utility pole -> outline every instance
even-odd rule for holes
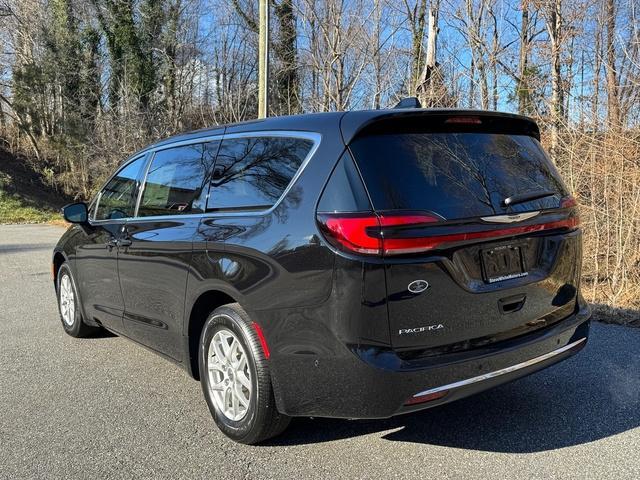
[[[266,118],[268,110],[268,76],[269,72],[268,63],[269,37],[269,11],[268,0],[259,0],[259,57],[258,92],[258,118]]]

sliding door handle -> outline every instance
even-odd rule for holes
[[[128,247],[132,245],[132,241],[129,239],[122,239],[111,238],[107,243],[106,241],[106,246],[110,251],[115,247],[121,248],[122,247]]]

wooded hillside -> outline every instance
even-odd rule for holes
[[[420,97],[424,105],[505,110],[533,116],[541,125],[545,144],[581,204],[585,233],[585,291],[593,302],[640,309],[640,0],[272,0],[270,114],[388,107],[409,94]],[[129,154],[153,140],[188,129],[255,118],[257,111],[257,0],[0,0],[0,134],[15,153],[29,153],[49,181],[66,194],[88,199],[106,175]]]

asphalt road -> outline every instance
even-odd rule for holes
[[[589,346],[578,356],[537,374],[471,398],[444,407],[383,421],[295,420],[289,430],[266,446],[250,447],[234,444],[218,433],[206,407],[199,386],[179,368],[127,340],[111,336],[89,339],[73,339],[62,332],[49,273],[50,250],[63,230],[45,226],[0,226],[0,478],[265,478],[591,478],[640,479],[640,329],[595,324]]]

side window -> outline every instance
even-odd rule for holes
[[[143,156],[136,159],[121,169],[107,184],[100,193],[95,208],[94,220],[101,220],[116,219],[132,217],[134,213],[136,197],[135,198],[137,184],[140,172],[145,162],[145,157]]]
[[[213,211],[249,209],[266,209],[274,205],[293,178],[313,145],[312,140],[297,138],[270,137],[224,139],[220,148],[212,177],[210,193],[207,209]]]
[[[162,215],[171,215],[193,213],[203,213],[208,192],[208,174],[211,170],[220,142],[216,141],[205,144],[197,144],[167,149],[157,152],[154,157],[148,171],[138,212],[138,217]]]

